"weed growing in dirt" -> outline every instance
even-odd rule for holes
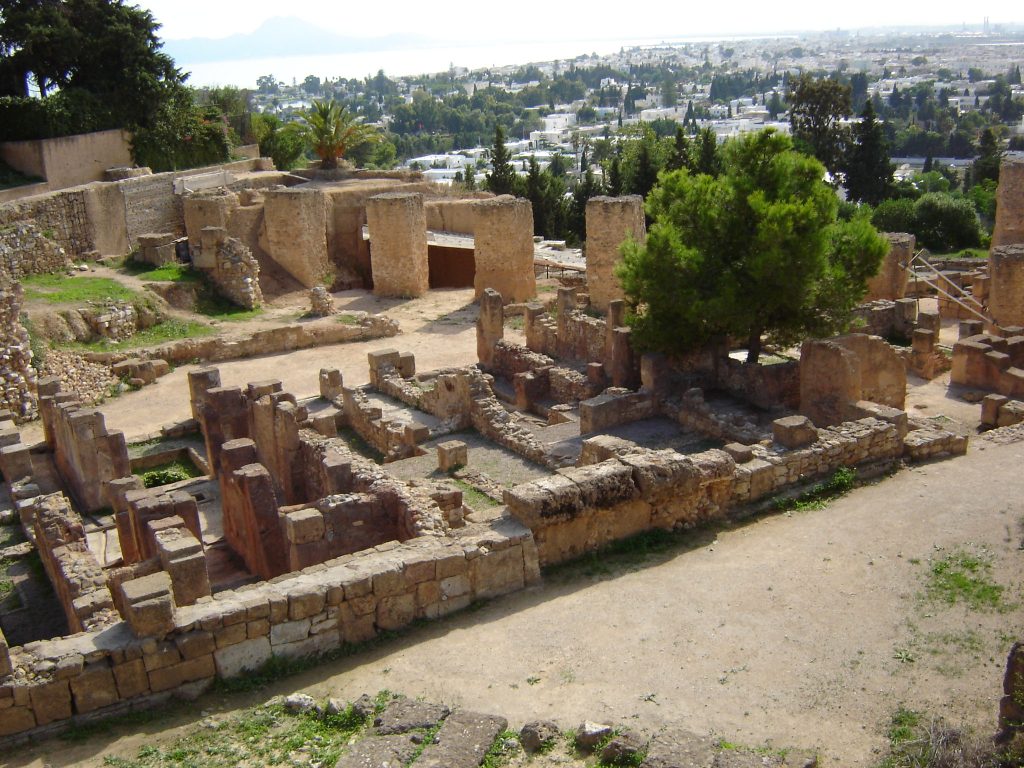
[[[831,501],[844,495],[854,488],[856,480],[856,472],[850,467],[839,467],[827,481],[815,485],[809,490],[794,498],[777,498],[773,504],[773,508],[778,512],[795,511],[809,511],[822,509]]]
[[[928,599],[950,605],[963,604],[974,610],[1004,610],[1008,608],[1003,599],[1005,588],[991,578],[992,554],[986,547],[978,547],[974,553],[965,548],[959,548],[944,554],[939,549],[929,563],[926,588],[926,595]]]
[[[507,730],[498,735],[486,754],[481,764],[481,768],[500,768],[508,763],[509,760],[520,750],[518,736],[514,731]]]
[[[1020,756],[1002,751],[990,740],[978,737],[947,724],[940,718],[927,717],[920,713],[901,706],[893,715],[888,733],[889,743],[889,754],[878,764],[878,768],[1012,768],[1021,765]]]
[[[226,768],[241,765],[268,765],[292,763],[300,754],[304,764],[333,765],[350,738],[362,728],[364,721],[350,708],[335,715],[312,712],[291,714],[282,706],[275,704],[250,709],[234,717],[221,721],[205,720],[197,729],[163,747],[149,745],[141,748],[135,758],[129,759],[107,756],[103,764],[117,768],[169,768],[173,766],[200,765],[210,768]]]
[[[344,325],[354,326],[359,324],[359,318],[353,314],[347,313],[343,313],[336,316],[336,322],[340,323]]]
[[[199,469],[189,460],[178,459],[157,466],[142,473],[142,480],[145,488],[152,488],[201,476]]]
[[[500,505],[500,502],[492,498],[467,482],[457,478],[452,478],[452,481],[462,490],[464,503],[476,510],[492,508]]]

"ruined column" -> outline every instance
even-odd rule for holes
[[[376,195],[368,199],[366,205],[367,222],[370,236],[371,268],[375,294],[380,296],[415,297],[423,295],[429,288],[429,272],[426,219],[422,194],[399,192]]]
[[[484,291],[480,301],[480,310],[477,322],[477,353],[480,366],[486,370],[493,367],[494,353],[495,344],[503,339],[504,321],[504,313],[501,293],[489,288]]]
[[[910,271],[900,266],[909,263],[913,257],[916,244],[916,236],[905,233],[884,233],[890,244],[889,251],[881,263],[878,272],[868,282],[868,290],[863,301],[888,300],[899,300],[905,296]]]
[[[1003,327],[1024,325],[1024,243],[1020,244],[993,246],[989,256],[990,291],[989,300],[989,311],[996,325]]]
[[[476,218],[474,247],[475,269],[475,297],[480,300],[485,289],[492,288],[499,292],[506,303],[525,302],[536,295],[536,285],[534,267],[533,216],[530,200],[504,195],[495,198],[478,201],[475,205]]]
[[[1024,153],[1014,152],[1004,154],[1000,168],[1000,174],[996,197],[996,214],[991,244],[993,248],[1001,246],[1024,242]]]
[[[31,364],[32,358],[28,333],[20,320],[23,292],[20,283],[12,282],[5,277],[0,279],[0,409],[8,409],[15,415],[17,422],[34,418],[38,405],[34,389],[36,374]]]
[[[622,261],[621,246],[629,237],[641,243],[647,237],[642,198],[639,194],[619,197],[598,196],[588,200],[586,210],[586,262],[588,289],[591,305],[600,311],[606,311],[610,301],[623,298],[622,286],[614,273],[615,266]]]
[[[192,415],[195,420],[200,420],[200,410],[208,391],[221,386],[221,381],[219,371],[216,367],[204,367],[188,372],[188,381]]]
[[[305,287],[310,288],[334,277],[328,260],[327,237],[327,220],[325,196],[319,190],[282,188],[267,191],[265,196],[264,215],[269,256]]]

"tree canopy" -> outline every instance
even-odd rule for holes
[[[6,0],[0,7],[0,96],[27,99],[32,84],[43,99],[49,96],[74,107],[71,117],[79,113],[85,129],[152,126],[162,105],[173,98],[185,79],[170,57],[160,51],[159,26],[149,11],[117,0]]]
[[[328,101],[313,100],[311,107],[302,114],[299,133],[309,147],[320,159],[322,169],[333,169],[338,167],[338,161],[359,146],[380,140],[380,135],[377,129],[362,122],[362,119],[353,115],[332,99]]]
[[[805,142],[820,161],[833,173],[839,170],[846,136],[840,121],[852,112],[851,88],[831,78],[817,79],[808,74],[803,74],[793,82],[787,98],[790,105],[790,120],[794,138],[799,142]]]
[[[747,340],[749,361],[758,361],[764,333],[778,343],[792,343],[807,335],[825,335],[845,329],[855,303],[864,295],[867,279],[875,273],[889,245],[864,217],[837,221],[838,200],[833,190],[822,180],[824,169],[818,161],[793,150],[790,138],[767,130],[728,141],[720,153],[721,168],[718,177],[682,170],[663,173],[647,201],[647,214],[654,219],[645,244],[627,243],[619,273],[630,307],[630,321],[640,348],[676,353],[685,352],[717,339],[736,336]]]

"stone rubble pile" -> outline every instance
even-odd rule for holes
[[[61,380],[61,391],[75,393],[84,403],[93,404],[100,402],[108,396],[111,390],[118,382],[106,365],[89,362],[79,355],[68,350],[52,349],[47,352],[43,367],[43,373],[47,376],[56,376]]]

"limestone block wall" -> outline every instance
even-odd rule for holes
[[[624,299],[620,282],[614,274],[615,266],[622,261],[621,246],[630,238],[641,243],[647,238],[642,196],[637,195],[619,197],[600,196],[589,199],[586,208],[586,252],[587,286],[591,304],[599,311],[606,312],[610,301]]]
[[[868,281],[868,289],[864,301],[871,301],[883,299],[892,300],[902,299],[906,294],[909,275],[909,270],[903,268],[900,264],[909,264],[914,254],[916,239],[913,235],[905,233],[885,233],[891,247],[880,265],[878,273]]]
[[[0,225],[0,273],[16,280],[27,275],[64,271],[71,264],[67,254],[55,240],[45,236],[33,219],[26,219],[6,225]]]
[[[9,649],[11,674],[0,668],[0,737],[20,734],[79,715],[116,714],[152,704],[173,693],[201,690],[217,679],[230,679],[256,669],[274,657],[291,658],[322,654],[373,638],[378,632],[398,629],[418,619],[436,619],[467,607],[473,602],[518,590],[539,580],[537,552],[530,531],[511,521],[467,526],[453,539],[426,537],[400,544],[393,542],[371,550],[330,560],[311,573],[302,573],[225,592],[191,606],[174,606],[166,631],[150,637],[135,637],[127,621],[111,624],[102,634],[90,632]]]
[[[126,179],[118,182],[124,201],[126,234],[129,248],[135,248],[140,235],[153,232],[170,232],[179,237],[185,234],[182,198],[174,194],[175,173],[163,173]]]
[[[762,430],[756,425],[748,421],[737,424],[723,418],[712,409],[705,400],[703,392],[700,388],[690,388],[681,397],[664,400],[659,404],[662,414],[676,421],[687,430],[691,430],[711,439],[736,442],[748,445],[758,442],[762,437]]]
[[[996,213],[991,245],[994,248],[1001,246],[1024,243],[1024,153],[1012,152],[1004,154],[1000,167],[999,182],[996,195]]]
[[[373,196],[367,200],[366,212],[371,242],[371,262],[374,293],[381,296],[414,297],[422,295],[429,289],[429,268],[426,219],[422,194],[394,192]]]
[[[417,444],[425,441],[431,437],[429,430],[421,425],[393,419],[384,418],[381,408],[374,406],[361,388],[345,387],[343,391],[343,408],[346,425],[353,429],[364,440],[384,456],[384,461],[394,461],[421,454]]]
[[[989,312],[996,325],[1003,327],[1024,325],[1024,237],[1019,244],[996,245],[994,240],[989,256],[989,273],[990,277],[989,296]],[[1024,163],[1019,166],[1024,172]]]
[[[469,199],[460,199],[456,200],[444,199],[442,200],[430,200],[425,203],[425,212],[427,223],[427,228],[432,231],[447,232],[470,235],[475,234],[476,218],[475,200]]]
[[[983,334],[979,334],[959,339],[954,345],[950,378],[952,383],[964,385],[999,393],[1011,397],[1024,397],[1024,336],[1011,336],[1007,338]]]
[[[525,302],[536,296],[536,283],[534,270],[533,217],[531,203],[527,200],[504,195],[488,200],[477,201],[474,205],[476,214],[474,251],[475,265],[474,288],[478,300],[486,288],[498,290],[506,302]]]
[[[40,410],[47,442],[54,452],[54,462],[60,475],[80,509],[87,512],[97,511],[109,505],[104,483],[131,475],[131,471],[124,434],[119,431],[107,432],[102,412],[85,408],[76,400],[57,394],[40,397]]]
[[[117,617],[107,585],[106,575],[89,548],[80,516],[71,508],[67,499],[60,492],[32,499],[29,510],[36,548],[48,577],[63,608],[72,633],[98,629],[115,621]]]
[[[332,275],[328,259],[326,202],[323,193],[314,189],[295,189],[277,188],[265,192],[264,212],[269,256],[304,286],[308,288],[320,284]]]
[[[32,355],[27,331],[20,321],[23,292],[20,283],[9,281],[0,273],[0,410],[10,411],[18,421],[30,420],[37,414],[38,403],[35,389],[36,373],[32,365]]]
[[[90,226],[86,198],[86,187],[71,189],[27,198],[0,206],[0,230],[19,221],[32,220],[39,232],[44,233],[68,254],[79,256],[94,248],[94,240]]]
[[[183,213],[185,230],[188,237],[190,249],[200,248],[202,230],[207,227],[215,227],[227,230],[236,210],[239,206],[238,194],[224,189],[198,191],[183,199]]]

